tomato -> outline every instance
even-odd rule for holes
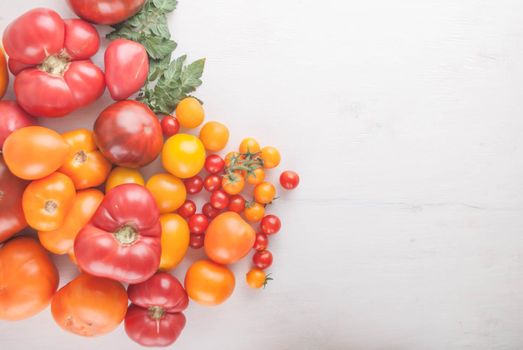
[[[252,248],[255,241],[255,232],[251,226],[241,218],[239,214],[230,211],[218,215],[208,226],[205,236],[205,251],[208,257],[215,262],[222,264],[231,264],[236,262],[248,254]]]
[[[96,276],[109,278],[128,283],[138,283],[146,280],[152,276],[159,267],[161,252],[161,236],[160,213],[153,197],[145,187],[134,184],[125,184],[116,187],[108,192],[88,225],[81,230],[75,239],[74,252],[79,266],[81,270]]]
[[[138,168],[147,165],[157,158],[162,148],[163,140],[161,128],[156,116],[145,104],[135,101],[127,100],[117,102],[111,105],[101,112],[94,125],[94,135],[96,144],[104,155],[110,162],[120,166],[132,168]]]
[[[268,247],[269,241],[269,239],[267,235],[263,233],[257,233],[253,247],[253,249],[259,251],[264,250]]]
[[[236,194],[236,195],[231,196],[229,201],[228,210],[240,213],[244,211],[246,203],[245,199],[240,194]]]
[[[279,165],[281,158],[279,151],[275,148],[270,146],[266,146],[261,149],[261,156],[265,168],[273,168]]]
[[[189,227],[187,223],[180,215],[170,213],[160,215],[160,221],[162,230],[161,237],[161,249],[160,269],[166,271],[173,269],[182,261],[187,251],[189,244]]]
[[[201,104],[196,98],[192,97],[186,97],[180,101],[176,108],[176,117],[182,127],[190,129],[198,127],[202,123],[204,119],[205,115],[203,108]]]
[[[111,96],[115,100],[124,100],[128,98],[133,94],[139,91],[146,81],[149,69],[149,61],[147,53],[143,45],[137,42],[121,38],[112,41],[107,48],[104,55],[106,84]]]
[[[161,124],[163,134],[165,137],[169,137],[174,135],[178,133],[180,129],[180,125],[176,117],[174,117],[170,115],[167,115],[162,118],[160,125]]]
[[[0,155],[0,241],[1,243],[26,227],[27,223],[23,212],[22,201],[23,192],[28,184],[28,182],[17,177],[12,174],[7,167],[1,154]]]
[[[22,204],[25,217],[29,225],[36,230],[43,231],[52,231],[61,227],[74,202],[76,194],[74,184],[70,178],[62,173],[56,172],[42,179],[36,180],[30,183],[26,188],[23,194]]]
[[[252,171],[253,172],[247,173],[246,178],[247,183],[248,183],[252,185],[257,185],[263,182],[265,178],[265,172],[263,168],[257,168]]]
[[[177,211],[178,214],[184,218],[188,219],[190,217],[195,214],[196,210],[196,206],[194,202],[191,200],[186,200],[182,205]]]
[[[241,155],[237,152],[228,152],[224,158],[225,165],[228,166],[226,167],[230,166],[231,162],[233,159],[234,158],[240,158]]]
[[[210,198],[210,202],[213,207],[220,210],[226,209],[229,203],[229,197],[226,192],[220,189],[219,189],[212,192]]]
[[[224,168],[225,164],[224,160],[218,155],[214,154],[210,154],[212,155],[207,156],[205,163],[205,168],[208,172],[212,174],[216,174],[222,172]]]
[[[210,219],[212,219],[219,215],[221,211],[213,207],[211,203],[205,203],[202,208],[202,213]]]
[[[0,46],[0,99],[4,96],[7,89],[8,84],[9,80],[9,74],[7,68],[7,64],[5,56],[2,48]],[[1,146],[1,140],[0,142],[0,148]]]
[[[18,177],[28,180],[40,179],[51,174],[60,168],[67,158],[69,151],[69,146],[58,133],[50,129],[38,126],[30,126],[16,130],[7,137],[3,146],[3,152],[5,161],[11,172]]]
[[[3,40],[4,48],[10,59],[10,67],[16,67],[16,77],[14,83],[14,88],[18,104],[31,115],[47,117],[62,117],[97,100],[103,93],[105,86],[104,73],[88,59],[97,52],[100,44],[100,38],[95,28],[87,22],[77,19],[63,20],[58,13],[50,9],[38,8],[27,12],[12,22],[4,31]]]
[[[20,237],[7,241],[0,249],[0,320],[14,321],[24,319],[35,315],[47,307],[58,286],[58,271],[44,249],[33,239],[26,237]]]
[[[222,188],[227,194],[234,195],[241,193],[244,188],[245,184],[244,176],[240,174],[242,173],[237,172],[235,173],[230,173],[226,175],[222,178]]]
[[[190,298],[196,302],[203,305],[210,306],[221,304],[232,295],[235,285],[235,279],[233,273],[226,267],[207,260],[201,260],[192,264],[186,273],[185,280],[185,288]]]
[[[111,169],[111,165],[98,150],[94,141],[93,133],[86,129],[79,129],[61,134],[66,143],[70,146],[69,150],[69,154],[65,162],[59,170],[68,176],[72,179],[76,189],[84,189],[101,185],[106,179]]]
[[[276,190],[273,184],[268,182],[263,182],[259,184],[254,188],[254,197],[257,202],[262,204],[266,204],[271,203],[274,199],[276,194]]]
[[[258,289],[262,287],[266,288],[265,287],[268,281],[273,279],[267,276],[263,270],[256,268],[252,268],[246,275],[246,280],[248,285],[252,288]]]
[[[189,219],[189,229],[192,234],[204,234],[209,224],[209,221],[207,217],[203,214],[193,214]]]
[[[55,254],[73,254],[74,241],[77,234],[91,219],[103,199],[103,193],[95,189],[85,189],[87,190],[78,191],[71,208],[67,214],[63,223],[58,229],[51,231],[39,231],[38,236],[41,244],[49,251]]]
[[[213,174],[211,174],[206,177],[204,181],[204,187],[208,192],[212,192],[221,188],[222,179],[219,175]]]
[[[253,264],[258,268],[263,270],[271,266],[273,261],[273,258],[271,252],[267,250],[262,250],[260,251],[256,251],[253,256]]]
[[[99,24],[113,25],[124,21],[139,12],[146,0],[98,0],[94,1],[90,0],[68,0],[68,2],[74,12],[80,17],[88,21]]]
[[[131,183],[140,185],[144,186],[145,182],[143,177],[139,170],[135,169],[120,167],[115,167],[110,173],[107,179],[105,187],[105,192],[107,192],[113,188],[117,186],[122,184]]]
[[[296,172],[292,171],[285,171],[281,173],[280,178],[280,183],[283,188],[289,190],[294,189],[298,186],[299,182],[300,181],[299,176]]]
[[[277,216],[273,215],[267,215],[261,220],[261,224],[260,224],[262,232],[268,235],[271,235],[276,233],[280,231],[281,226],[281,222],[279,218]]]
[[[175,342],[185,326],[186,320],[182,312],[188,307],[188,296],[181,284],[176,278],[169,274],[164,272],[158,272],[147,281],[129,286],[128,293],[131,304],[127,312],[125,319],[125,329],[128,336],[134,341],[144,346],[161,346],[163,347],[168,346]]]
[[[160,173],[152,176],[146,183],[146,187],[152,194],[161,213],[166,213],[175,211],[186,201],[186,187],[182,181],[173,175],[165,173]]]
[[[203,188],[203,179],[198,175],[197,175],[190,178],[184,180],[184,182],[186,189],[189,194],[196,194],[200,192]]]
[[[215,121],[211,121],[204,124],[200,131],[199,137],[202,142],[204,146],[207,150],[216,152],[224,149],[227,144],[229,137],[229,131],[227,127],[223,124]]]
[[[51,310],[54,320],[62,329],[75,334],[88,337],[99,336],[110,332],[117,328],[119,324],[123,321],[127,308],[127,294],[124,288],[119,282],[82,273],[59,290],[53,298],[51,306]]]
[[[253,138],[248,137],[242,140],[239,147],[239,152],[243,154],[255,154],[259,152],[260,152],[260,146],[258,142]]]
[[[18,104],[14,101],[0,101],[0,150],[2,149],[5,139],[14,131],[21,128],[38,124],[37,123],[36,120],[30,116],[18,106]],[[1,72],[0,74],[0,81],[1,79]]]
[[[172,174],[182,179],[189,178],[198,174],[202,169],[204,165],[206,156],[204,147],[201,141],[196,136],[185,134],[177,134],[167,139],[163,147],[162,154],[162,163],[165,169]]]
[[[264,215],[265,211],[265,210],[264,206],[259,203],[255,202],[251,202],[246,204],[246,207],[244,211],[244,215],[247,220],[251,222],[257,222],[261,221]]]
[[[191,248],[196,249],[201,249],[204,245],[205,235],[203,234],[195,235],[197,234],[191,234],[190,237],[190,244]]]

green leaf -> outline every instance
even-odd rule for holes
[[[157,8],[167,13],[167,12],[171,12],[175,10],[177,5],[177,0],[152,0],[152,2],[156,8]]]
[[[175,49],[177,45],[173,40],[155,36],[144,36],[138,40],[145,48],[148,54],[152,59],[159,60],[170,56]]]
[[[157,80],[164,72],[169,66],[170,60],[171,60],[171,56],[170,55],[163,58],[164,59],[157,60],[151,59],[150,62],[149,70],[148,79],[149,82],[153,82]]]

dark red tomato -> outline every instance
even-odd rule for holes
[[[196,210],[196,204],[191,200],[186,200],[182,205],[177,211],[178,214],[186,219],[190,218],[191,216],[195,214]]]
[[[99,24],[113,25],[124,21],[139,12],[146,0],[68,0],[69,5],[78,16],[88,21]]]
[[[196,194],[200,192],[203,188],[203,182],[202,178],[198,175],[197,175],[190,178],[186,179],[183,180],[186,188],[187,193],[192,194]]]
[[[273,261],[272,253],[270,251],[266,250],[262,250],[260,251],[256,251],[253,256],[253,262],[254,266],[258,268],[263,270],[271,266]]]
[[[30,183],[15,176],[10,172],[5,163],[2,155],[0,153],[0,242],[4,241],[27,226],[22,207],[22,198],[25,187]]]
[[[283,188],[289,190],[293,189],[297,187],[300,181],[299,176],[296,172],[292,171],[284,171],[280,176],[280,183]]]
[[[174,135],[178,133],[180,129],[180,125],[179,122],[176,117],[169,115],[165,115],[161,121],[161,125],[163,134],[165,137],[169,137]]]
[[[245,209],[246,202],[244,198],[240,194],[236,194],[236,195],[231,196],[229,201],[228,210],[240,213]]]
[[[220,176],[215,174],[211,174],[206,177],[204,181],[204,186],[207,191],[212,192],[221,188],[222,180]]]
[[[267,235],[263,233],[257,233],[256,236],[255,242],[253,248],[254,249],[258,251],[262,251],[266,249],[267,248],[269,243],[269,239]]]
[[[189,245],[194,249],[200,249],[204,246],[205,236],[204,234],[197,235],[191,234],[190,237],[190,241]]]
[[[211,203],[205,203],[202,208],[202,210],[203,214],[207,216],[209,219],[213,219],[214,218],[222,212],[211,205]]]
[[[139,168],[152,162],[159,154],[163,145],[163,138],[160,124],[155,114],[144,104],[136,101],[128,100],[117,102],[111,105],[101,112],[94,125],[94,133],[95,141],[100,150],[103,154],[110,162],[120,166],[132,168]]]
[[[20,128],[37,124],[36,120],[30,116],[23,110],[21,109],[15,101],[9,101],[0,101],[0,149],[2,149],[5,139],[14,131]]]
[[[217,209],[222,210],[226,209],[228,207],[229,203],[229,197],[227,193],[220,189],[212,192],[210,199],[210,201],[211,205]]]
[[[205,163],[205,168],[208,172],[212,174],[216,174],[222,172],[224,168],[225,164],[225,162],[220,156],[215,154],[210,154],[212,155],[207,156]]]
[[[204,234],[209,224],[209,222],[208,217],[203,214],[195,214],[190,217],[188,222],[189,226],[189,229],[190,233],[198,235],[199,234]]]
[[[262,232],[268,235],[274,234],[278,232],[280,232],[279,231],[281,227],[281,222],[279,218],[277,216],[273,215],[266,215],[261,221],[260,225]]]

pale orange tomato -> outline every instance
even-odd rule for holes
[[[161,213],[167,213],[172,212],[179,208],[186,200],[186,188],[182,180],[170,174],[164,173],[154,174],[147,182],[146,187],[153,196]]]
[[[205,116],[204,110],[200,102],[196,98],[192,97],[186,97],[180,101],[176,108],[176,117],[182,127],[190,129],[198,127],[203,121]]]
[[[184,179],[192,177],[198,174],[202,169],[204,165],[206,157],[205,149],[203,144],[197,136],[186,134],[177,134],[170,137],[164,144],[161,157],[163,166],[168,172],[177,177]]]
[[[242,140],[239,147],[239,152],[244,154],[248,153],[253,154],[257,153],[260,151],[260,147],[259,143],[253,138],[249,137]]]
[[[161,248],[162,246],[160,265],[159,269],[166,271],[173,269],[182,261],[189,247],[190,235],[188,224],[180,215],[172,213],[160,215],[160,221],[162,229],[161,238]]]
[[[240,172],[236,172],[234,173],[228,174],[222,177],[222,189],[227,193],[231,195],[233,195],[241,193],[244,188],[245,184],[245,180],[243,176]]]
[[[275,187],[272,183],[268,182],[263,182],[259,184],[254,188],[254,197],[256,201],[257,202],[263,204],[267,204],[273,201],[275,197],[276,193],[276,191]]]
[[[215,152],[219,151],[225,148],[227,144],[229,137],[229,131],[227,127],[223,124],[215,121],[210,121],[205,124],[200,131],[199,137],[204,145],[205,149]]]
[[[273,168],[278,166],[281,160],[281,157],[279,151],[275,148],[270,146],[266,146],[261,149],[261,156],[265,168]]]
[[[265,207],[259,203],[253,202],[249,203],[247,203],[245,208],[244,211],[244,215],[246,219],[250,222],[260,222],[263,217],[265,213]]]
[[[257,185],[263,182],[265,178],[265,173],[264,169],[260,167],[251,172],[246,175],[246,179],[247,183],[253,185]]]
[[[268,280],[272,279],[266,275],[266,274],[263,270],[256,268],[252,268],[246,275],[246,280],[249,287],[253,288],[258,289],[265,286],[266,285]]]
[[[185,288],[190,298],[196,302],[203,305],[210,306],[221,304],[230,297],[234,290],[235,286],[235,278],[233,274],[227,267],[208,260],[201,260],[194,263],[188,270],[185,277]]]
[[[138,169],[134,169],[122,167],[115,167],[110,173],[107,179],[105,187],[105,191],[106,193],[113,188],[119,185],[123,184],[132,183],[137,184],[143,186],[145,183],[143,176]]]

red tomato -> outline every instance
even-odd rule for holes
[[[272,253],[270,251],[266,250],[262,250],[260,251],[256,251],[254,255],[253,256],[253,264],[258,268],[263,270],[271,266],[273,261]]]
[[[244,198],[240,194],[236,194],[236,195],[231,196],[229,201],[228,210],[240,213],[245,209],[246,202]]]
[[[76,0],[68,0],[69,5],[78,16],[86,20],[94,23],[110,25],[122,22],[139,12],[145,2],[145,0]]]
[[[10,172],[5,163],[2,155],[0,155],[0,242],[4,241],[27,226],[22,207],[22,198],[25,188],[30,183],[15,176]]]
[[[0,150],[2,149],[5,139],[14,131],[20,128],[37,124],[36,120],[30,116],[23,110],[21,109],[15,101],[9,101],[0,101]]]
[[[205,163],[205,168],[209,173],[214,174],[220,173],[224,169],[225,163],[225,162],[220,156],[215,154],[210,154],[212,155],[207,156]]]
[[[145,82],[149,71],[149,62],[147,53],[145,49],[140,43],[125,39],[116,39],[110,43],[105,52],[104,58],[105,66],[105,78],[108,89],[111,95],[114,100],[123,100],[138,92]]]
[[[204,181],[204,186],[207,191],[212,192],[221,188],[221,186],[222,180],[220,176],[215,174],[211,174],[206,177]]]
[[[188,297],[186,291],[178,280],[170,274],[163,272],[158,272],[148,280],[138,284],[128,286],[128,294],[131,304],[127,312],[125,319],[125,329],[128,336],[140,345],[152,347],[163,347],[171,345],[178,337],[185,326],[186,320],[182,312],[188,307]]]
[[[155,114],[144,104],[136,101],[127,100],[117,102],[108,107],[100,114],[95,123],[94,128],[95,141],[103,154],[111,162],[122,167],[136,168],[141,167],[150,163],[158,156],[162,149],[163,141],[161,127]]]
[[[209,221],[207,217],[203,214],[195,214],[190,217],[188,222],[189,226],[189,229],[192,234],[204,234],[209,224]]]
[[[256,236],[255,243],[254,241],[253,249],[260,251],[264,250],[268,247],[269,241],[269,239],[267,235],[263,233],[257,233]]]
[[[95,28],[87,22],[78,19],[64,20],[54,10],[39,8],[27,12],[11,23],[4,32],[3,39],[4,48],[10,59],[10,65],[17,75],[14,84],[14,88],[18,104],[31,115],[47,117],[62,117],[97,100],[102,94],[105,88],[105,79],[102,71],[88,59],[98,51],[100,41],[99,36]]]
[[[194,215],[196,211],[196,207],[195,203],[191,200],[186,200],[182,205],[177,211],[178,214],[186,219],[187,219],[193,215]]]
[[[166,115],[161,121],[161,125],[163,134],[165,137],[169,137],[174,135],[178,133],[180,129],[180,125],[176,117],[170,115]]]
[[[75,239],[74,250],[79,267],[84,271],[95,276],[105,277],[127,283],[137,283],[145,281],[153,275],[159,267],[161,252],[161,230],[159,210],[153,197],[145,187],[134,184],[124,184],[114,188],[108,192],[88,225],[81,230]]]
[[[200,192],[203,188],[203,182],[202,178],[198,175],[197,175],[190,178],[186,179],[183,180],[188,194],[196,194]]]
[[[214,218],[218,215],[220,214],[220,210],[217,209],[213,207],[211,203],[205,203],[202,208],[202,213],[208,217],[209,219],[213,219]]]
[[[191,248],[195,249],[199,249],[203,247],[204,246],[204,242],[205,236],[204,234],[194,235],[196,234],[191,234],[190,237],[190,244]]]
[[[221,190],[216,190],[212,192],[210,199],[210,201],[211,205],[217,209],[221,210],[226,209],[229,204],[229,197],[227,193],[220,189]]]
[[[282,187],[288,190],[289,190],[293,189],[297,187],[300,181],[299,176],[296,172],[292,171],[284,171],[280,176],[280,183]]]
[[[281,227],[281,222],[279,218],[277,216],[273,215],[266,215],[261,221],[260,225],[261,227],[262,232],[268,235],[274,234],[278,232],[280,232],[279,231]]]

